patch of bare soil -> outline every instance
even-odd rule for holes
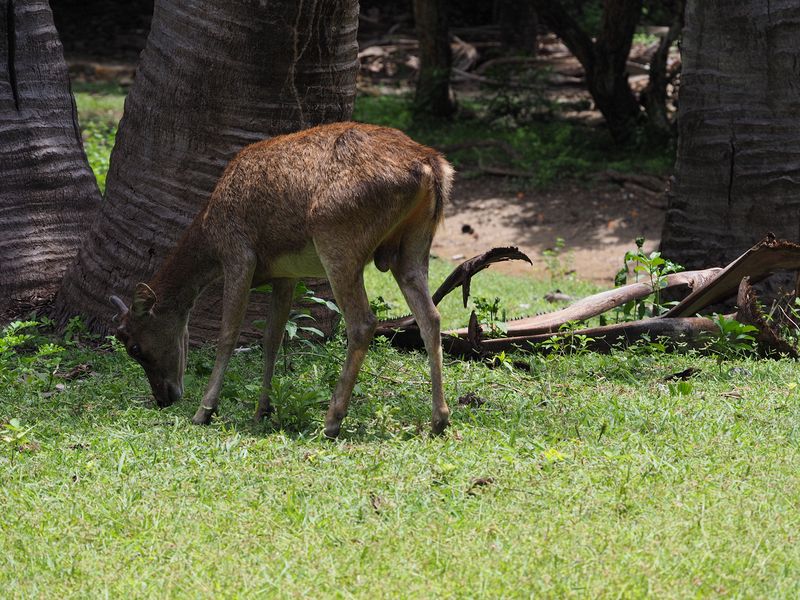
[[[614,276],[621,266],[624,253],[635,248],[634,240],[638,235],[646,238],[645,250],[650,251],[658,248],[666,205],[666,194],[629,183],[618,184],[611,181],[600,181],[587,185],[564,183],[545,191],[516,191],[500,178],[485,178],[457,180],[450,205],[446,209],[446,217],[433,242],[432,253],[444,259],[459,261],[496,246],[517,246],[534,260],[534,267],[518,261],[497,264],[492,268],[514,275],[547,276],[541,251],[554,247],[559,236],[565,240],[562,263],[573,269],[577,277],[606,285],[612,284]]]

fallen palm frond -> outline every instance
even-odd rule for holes
[[[607,350],[614,346],[625,346],[642,339],[668,338],[694,344],[719,331],[719,325],[709,317],[696,316],[701,310],[730,298],[738,291],[737,304],[740,311],[731,317],[757,328],[757,340],[762,351],[797,356],[797,350],[779,335],[760,310],[750,282],[763,280],[775,271],[800,270],[800,245],[777,239],[770,235],[725,267],[669,274],[663,278],[659,289],[689,294],[674,307],[661,316],[640,320],[566,331],[561,330],[570,323],[583,321],[652,294],[654,290],[650,283],[635,283],[599,293],[580,300],[565,308],[554,312],[515,320],[507,323],[507,330],[502,337],[484,337],[473,311],[469,327],[442,332],[443,351],[460,357],[484,357],[507,350],[531,350],[550,340],[581,339],[585,349]],[[506,260],[531,260],[515,248],[497,248],[468,260],[458,266],[434,294],[435,303],[460,286],[466,308],[471,277],[495,262]],[[404,348],[421,348],[423,344],[413,316],[381,322],[376,333],[391,339],[393,345]]]

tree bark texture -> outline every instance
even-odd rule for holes
[[[640,106],[628,82],[627,61],[635,28],[639,21],[643,4],[642,0],[605,0],[600,33],[594,42],[558,0],[532,0],[532,4],[539,16],[559,37],[583,66],[588,89],[598,109],[602,114],[614,139],[621,143],[630,138],[635,125],[641,114]]]
[[[99,191],[84,152],[66,66],[47,0],[0,0],[0,223],[0,314],[17,302],[50,296],[56,292],[61,276],[75,256],[83,234],[100,200]]]
[[[420,68],[416,88],[414,104],[417,113],[438,117],[449,117],[455,110],[455,104],[451,96],[450,79],[452,58],[444,0],[414,0],[414,11],[415,25],[420,51]]]
[[[662,252],[690,268],[709,263],[724,263],[737,256],[741,248],[752,245],[770,231],[782,238],[797,241],[800,237],[800,85],[800,4],[791,0],[721,0],[716,2],[688,1],[682,49],[682,77],[679,110],[679,137],[676,171],[669,194],[669,203],[662,240]]]
[[[252,2],[239,0],[221,3],[210,0],[157,0],[151,30],[125,109],[111,158],[105,202],[76,261],[65,276],[56,309],[60,318],[80,312],[94,330],[108,329],[114,311],[107,299],[111,292],[126,297],[138,281],[145,281],[155,272],[211,192],[226,164],[243,146],[262,139],[327,122],[346,120],[351,114],[356,90],[358,3],[354,0]],[[206,340],[216,334],[221,311],[219,289],[211,289],[192,314],[193,336]],[[252,301],[250,319],[264,317],[264,304]]]

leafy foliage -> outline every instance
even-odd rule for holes
[[[483,326],[485,337],[502,337],[507,331],[507,326],[505,322],[507,320],[506,311],[501,305],[500,297],[496,297],[491,301],[485,298],[477,296],[472,296],[472,302],[475,308],[476,316],[480,325]]]
[[[624,257],[624,267],[616,274],[615,283],[619,286],[630,282],[630,276],[632,270],[635,283],[639,281],[641,275],[645,275],[653,291],[651,301],[648,308],[647,303],[641,300],[635,300],[622,307],[622,314],[626,320],[633,319],[641,319],[647,316],[654,317],[659,315],[666,309],[666,305],[662,302],[661,291],[667,285],[666,275],[685,270],[682,266],[662,257],[660,252],[645,253],[643,249],[645,240],[642,236],[635,239],[637,250],[627,252]]]

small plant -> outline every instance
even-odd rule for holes
[[[388,318],[392,308],[391,304],[386,301],[382,296],[378,296],[370,301],[370,307],[375,315],[379,320],[383,320]]]
[[[292,310],[285,326],[285,336],[284,343],[294,340],[303,332],[316,336],[324,337],[324,333],[317,328],[307,325],[300,325],[299,321],[306,319],[314,320],[309,308],[302,308],[298,310]],[[308,288],[301,280],[295,287],[293,298],[296,304],[317,304],[322,305],[339,314],[341,312],[334,302],[316,296],[314,291]],[[273,289],[269,283],[252,289],[253,292],[270,293]],[[266,325],[265,320],[254,320],[253,326],[263,329]]]
[[[505,308],[501,308],[501,301],[499,297],[495,297],[492,302],[487,299],[482,297],[474,297],[473,302],[475,309],[477,319],[481,326],[485,327],[487,337],[500,337],[507,332],[506,317],[506,312]]]
[[[75,345],[79,344],[83,341],[89,341],[96,340],[98,336],[92,334],[80,316],[73,316],[68,322],[64,330],[63,337],[65,344],[70,345]]]
[[[688,381],[679,381],[675,382],[667,383],[667,387],[669,394],[671,397],[691,395],[693,390],[693,384]]]
[[[558,236],[553,247],[542,250],[542,254],[546,270],[549,274],[551,281],[567,278],[572,272],[572,256],[570,252],[565,252],[565,240]]]
[[[720,368],[723,360],[751,355],[756,352],[756,339],[754,335],[758,330],[755,326],[743,324],[734,319],[715,313],[711,318],[719,328],[719,334],[710,338],[706,348],[717,357],[717,363]]]
[[[589,346],[595,339],[584,334],[577,334],[576,330],[581,326],[581,322],[577,321],[569,321],[560,326],[558,334],[542,342],[542,347],[548,350],[554,355],[579,356],[584,354],[589,350]]]
[[[636,237],[635,242],[637,250],[626,252],[623,266],[615,277],[615,285],[620,286],[629,283],[629,275],[632,270],[637,283],[643,273],[646,276],[652,289],[652,298],[649,308],[644,300],[634,300],[624,305],[621,309],[623,320],[643,319],[647,316],[655,317],[663,313],[668,305],[662,302],[661,290],[667,285],[666,275],[685,270],[682,266],[662,257],[660,252],[645,253],[643,249],[645,237]]]
[[[513,372],[514,368],[513,361],[508,355],[506,355],[505,351],[501,351],[501,352],[493,357],[492,361],[495,366],[503,367],[509,371]]]
[[[301,390],[297,389],[293,379],[285,377],[274,377],[272,383],[272,390],[271,397],[274,410],[271,416],[272,423],[277,429],[286,431],[303,432],[309,430],[318,420],[320,408],[326,404],[328,399],[328,393],[320,388],[311,387]]]
[[[15,418],[3,425],[0,439],[4,444],[8,450],[11,464],[14,464],[16,454],[22,449],[31,443],[28,434],[34,427],[23,428],[19,420]]]

